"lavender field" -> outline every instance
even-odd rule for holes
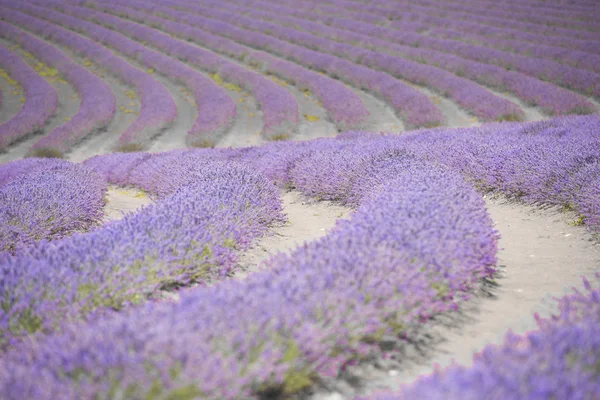
[[[592,0],[375,0],[97,0],[0,0],[0,399],[299,399],[322,400],[361,399],[600,399],[600,19],[600,4]]]

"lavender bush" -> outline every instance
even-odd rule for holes
[[[168,286],[220,280],[235,266],[235,248],[245,248],[253,238],[262,235],[268,225],[282,220],[280,200],[276,188],[261,175],[234,163],[213,162],[192,155],[171,160],[171,166],[185,172],[185,187],[179,187],[172,182],[171,168],[164,168],[159,179],[163,182],[161,202],[90,232],[51,242],[44,241],[36,245],[19,249],[16,255],[0,255],[0,298],[4,299],[0,320],[0,332],[3,346],[14,344],[24,335],[40,331],[47,332],[60,330],[62,322],[85,318],[92,313],[100,313],[138,303]],[[5,187],[19,181],[11,181]]]
[[[103,215],[104,198],[107,188],[105,181],[97,174],[85,167],[65,162],[66,163],[40,163],[48,164],[34,172],[22,173],[0,186],[0,252],[14,252],[19,247],[32,244],[41,240],[53,240],[79,232],[88,230],[99,223]],[[12,169],[10,163],[2,167],[5,170]]]
[[[54,115],[58,102],[58,98],[55,89],[34,71],[35,70],[28,65],[15,54],[4,47],[0,47],[0,67],[4,70],[24,89],[25,95],[25,99],[23,105],[17,114],[0,126],[0,150],[6,150],[7,147],[16,141],[32,133],[36,133],[42,130],[47,121]]]
[[[469,368],[456,365],[451,366],[430,376],[422,377],[411,385],[407,385],[398,393],[383,394],[372,397],[377,400],[412,399],[416,398],[439,399],[519,399],[550,398],[573,399],[595,399],[600,391],[600,369],[598,363],[600,356],[600,341],[597,333],[600,329],[600,288],[584,279],[586,292],[578,292],[561,298],[559,304],[560,314],[547,319],[536,316],[538,329],[521,336],[510,332],[505,336],[504,343],[498,346],[488,346],[475,356],[473,366]]]

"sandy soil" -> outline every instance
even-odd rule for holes
[[[316,201],[306,198],[298,192],[293,191],[282,194],[284,210],[289,221],[282,227],[274,229],[272,234],[259,239],[250,250],[240,254],[238,265],[239,270],[233,277],[242,279],[260,268],[260,264],[271,256],[280,252],[288,252],[303,244],[317,239],[327,234],[334,226],[337,220],[346,218],[351,214],[351,209],[326,201]]]
[[[118,142],[120,136],[130,125],[137,117],[137,113],[139,113],[140,104],[139,99],[131,99],[126,94],[127,88],[116,78],[107,74],[101,69],[96,66],[89,66],[88,69],[93,72],[102,77],[103,81],[109,85],[116,99],[116,112],[112,120],[105,128],[92,133],[78,144],[67,154],[67,158],[74,162],[80,162],[95,155],[111,153]],[[70,56],[83,66],[84,60],[71,54],[72,55]],[[126,113],[122,110],[133,110],[133,113]]]
[[[556,208],[537,208],[501,198],[486,198],[487,207],[501,236],[499,244],[499,270],[494,282],[485,282],[478,288],[473,299],[463,303],[458,311],[439,316],[424,328],[409,333],[412,340],[408,343],[389,338],[389,344],[398,350],[391,360],[378,359],[350,369],[343,379],[334,380],[326,383],[327,389],[312,397],[319,400],[351,398],[358,393],[367,394],[383,389],[394,389],[403,383],[410,383],[420,375],[433,372],[435,362],[443,367],[449,365],[453,359],[463,365],[470,365],[473,355],[489,343],[501,343],[505,332],[510,329],[519,334],[535,329],[534,312],[547,316],[557,311],[556,302],[552,299],[568,293],[572,287],[583,287],[580,276],[591,276],[600,270],[600,245],[584,227],[572,225],[575,215],[561,212]]]
[[[502,92],[493,89],[489,87],[485,86],[485,90],[486,89],[491,92],[495,95],[510,101],[519,106],[524,113],[525,116],[524,121],[537,121],[551,117],[545,115],[538,107],[529,106],[525,102],[513,95],[507,92]]]
[[[186,137],[196,118],[197,114],[197,109],[193,102],[189,100],[192,97],[186,97],[181,90],[184,86],[176,84],[171,80],[164,76],[156,73],[154,77],[167,88],[171,94],[177,106],[177,116],[171,125],[165,128],[163,132],[159,134],[149,147],[147,151],[156,152],[162,152],[177,149],[186,148]]]
[[[361,98],[365,106],[371,114],[361,130],[378,133],[399,133],[405,131],[405,126],[402,120],[398,117],[396,115],[391,107],[383,101],[371,94],[361,90],[354,89],[355,93]]]
[[[147,195],[142,191],[131,188],[120,188],[111,186],[105,196],[106,204],[104,208],[104,217],[103,222],[106,222],[118,220],[124,217],[128,213],[137,211],[142,207],[153,203]]]
[[[478,119],[461,108],[458,104],[447,98],[426,87],[413,84],[406,82],[412,87],[430,98],[433,103],[440,109],[446,121],[445,126],[450,128],[469,127],[481,125]]]

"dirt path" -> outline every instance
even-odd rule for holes
[[[361,130],[377,133],[400,133],[405,131],[405,126],[402,120],[397,116],[389,105],[372,94],[358,89],[354,88],[354,92],[359,96],[370,113],[370,115]]]
[[[106,202],[104,209],[104,217],[103,222],[107,222],[122,219],[125,214],[136,211],[142,207],[153,203],[145,193],[139,190],[128,188],[120,188],[111,186],[105,196]]]
[[[163,132],[152,140],[148,148],[149,152],[163,152],[187,147],[186,140],[189,131],[194,123],[198,113],[197,109],[191,97],[186,96],[183,92],[184,86],[173,83],[173,81],[166,77],[157,73],[154,76],[170,93],[174,100],[177,108],[177,116],[171,125],[165,128]]]
[[[503,92],[484,86],[484,88],[491,92],[495,95],[499,97],[503,98],[514,103],[520,107],[524,114],[524,121],[537,121],[545,119],[552,118],[544,114],[539,108],[528,105],[522,100],[515,96],[507,92]]]
[[[329,230],[333,227],[338,219],[346,218],[351,214],[351,209],[326,201],[316,201],[306,198],[298,192],[286,192],[282,196],[284,211],[288,219],[287,225],[275,229],[272,235],[265,236],[256,242],[253,248],[241,254],[239,260],[239,271],[235,274],[235,278],[243,278],[252,272],[258,270],[260,263],[266,260],[271,256],[280,252],[289,252],[305,242],[315,240],[327,234]]]
[[[445,127],[451,128],[468,127],[482,125],[477,118],[471,115],[461,108],[460,106],[450,99],[438,94],[432,90],[422,86],[420,86],[406,82],[411,86],[431,99],[432,102],[439,108],[446,120]]]
[[[312,397],[318,400],[351,398],[357,394],[368,394],[384,389],[396,389],[400,384],[413,382],[419,375],[432,373],[434,362],[445,367],[453,360],[463,365],[471,365],[473,355],[489,343],[501,343],[505,332],[510,329],[519,334],[535,329],[534,312],[547,316],[558,311],[552,297],[559,297],[569,292],[572,287],[582,288],[581,276],[591,276],[596,272],[600,272],[600,245],[584,227],[572,225],[575,215],[561,212],[555,208],[542,209],[499,198],[487,198],[486,205],[501,236],[499,244],[499,272],[494,283],[483,283],[473,298],[462,305],[460,310],[437,318],[425,328],[410,333],[411,343],[402,343],[392,360],[378,360],[372,363],[351,368],[343,380],[329,381],[328,389]]]

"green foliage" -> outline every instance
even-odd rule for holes
[[[121,145],[115,150],[118,152],[138,152],[143,150],[143,146],[140,144],[134,143],[130,143],[128,144]]]
[[[63,158],[64,155],[63,152],[57,149],[53,148],[39,148],[31,151],[28,155],[28,157],[49,158]]]
[[[280,133],[274,135],[269,138],[272,141],[281,141],[289,139],[289,134],[285,133]]]

